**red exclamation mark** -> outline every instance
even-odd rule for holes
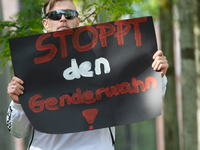
[[[90,123],[91,125],[93,123],[96,116],[98,112],[98,110],[96,109],[86,109],[88,110],[84,110],[82,113],[89,125]],[[93,126],[92,125],[88,128],[91,130],[93,129]]]

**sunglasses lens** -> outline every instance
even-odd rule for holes
[[[65,17],[65,18],[70,20],[71,19],[78,17],[78,12],[74,10],[57,10],[49,12],[46,16],[50,19],[55,20],[60,20],[62,16],[63,13]]]
[[[53,15],[49,16],[49,19],[56,20],[60,20],[61,19],[61,15],[57,14],[55,15]]]
[[[67,15],[69,16],[66,16],[65,14],[65,18],[69,20],[75,18],[75,17]]]

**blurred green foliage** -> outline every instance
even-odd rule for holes
[[[14,38],[31,35],[41,33],[43,32],[42,18],[41,11],[42,5],[45,0],[21,0],[21,7],[22,7],[19,13],[15,16],[11,17],[9,21],[0,21],[0,45],[4,46],[3,47],[3,51],[0,52],[0,57],[2,60],[2,66],[3,66],[11,59],[10,52],[9,43],[8,39]]]
[[[135,11],[135,12],[132,17],[138,17],[149,16],[153,16],[154,20],[154,21],[159,19],[159,0],[142,0],[142,4],[140,3],[133,2],[132,7]]]

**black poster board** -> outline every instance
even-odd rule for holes
[[[162,96],[161,74],[152,69],[153,55],[157,50],[156,38],[154,28],[152,17],[138,18],[118,21],[76,28],[64,31],[27,36],[9,40],[15,76],[21,78],[24,82],[25,92],[20,98],[21,104],[28,118],[35,129],[42,132],[58,134],[63,133],[76,132],[133,123],[142,121],[156,117],[161,114]]]

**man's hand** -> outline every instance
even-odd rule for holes
[[[24,87],[22,86],[23,82],[22,80],[16,77],[13,77],[11,81],[8,85],[7,90],[7,92],[11,99],[16,103],[20,104],[20,102],[18,96],[23,94]]]
[[[158,71],[159,69],[161,71],[161,75],[164,76],[166,74],[168,67],[169,67],[168,62],[166,58],[163,54],[161,50],[158,50],[153,56],[154,62],[152,64],[153,69]]]

